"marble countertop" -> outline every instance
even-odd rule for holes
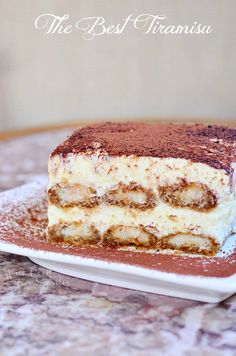
[[[95,355],[139,355],[175,355],[198,356],[236,355],[236,295],[219,304],[208,304],[146,293],[104,285],[62,275],[45,269],[36,265],[24,257],[4,253],[0,253],[0,355]],[[0,142],[0,191],[34,180],[36,176],[45,174],[48,154],[54,146],[66,136],[68,130],[61,130],[54,133],[36,134],[21,138]]]

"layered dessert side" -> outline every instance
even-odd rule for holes
[[[49,221],[47,233],[50,240],[79,246],[90,245],[108,246],[116,248],[125,248],[130,247],[148,250],[162,250],[169,249],[183,252],[210,255],[216,254],[224,242],[236,229],[236,129],[218,126],[126,123],[103,123],[77,129],[65,142],[57,147],[51,155],[49,161],[48,217]]]

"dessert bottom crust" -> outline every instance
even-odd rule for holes
[[[172,250],[179,252],[193,254],[199,254],[207,256],[214,256],[219,250],[219,245],[215,239],[209,236],[195,235],[191,233],[179,233],[172,235],[160,237],[158,238],[143,226],[130,226],[114,225],[110,228],[101,236],[94,225],[88,227],[78,222],[71,224],[56,224],[48,227],[47,232],[47,237],[49,241],[64,244],[76,246],[102,246],[116,249],[133,247],[138,250],[155,250],[159,251],[164,250]]]

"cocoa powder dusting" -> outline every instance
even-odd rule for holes
[[[208,125],[164,124],[126,123],[110,123],[108,122],[84,127],[77,130],[62,144],[57,147],[52,154],[52,156],[58,154],[64,157],[71,153],[92,153],[99,150],[112,156],[129,155],[158,157],[163,158],[179,158],[191,160],[191,161],[204,163],[217,169],[224,169],[227,173],[231,173],[231,163],[236,160],[235,147],[236,149],[236,128],[232,128],[214,125]]]

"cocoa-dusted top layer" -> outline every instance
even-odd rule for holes
[[[71,153],[92,153],[98,150],[113,156],[127,155],[146,156],[165,158],[181,158],[190,160],[194,162],[201,162],[218,169],[223,169],[230,173],[231,169],[231,163],[236,161],[236,128],[232,128],[214,125],[208,125],[164,124],[126,123],[108,123],[95,124],[78,129],[62,144],[57,147],[52,154],[52,156],[58,154],[64,157]]]

